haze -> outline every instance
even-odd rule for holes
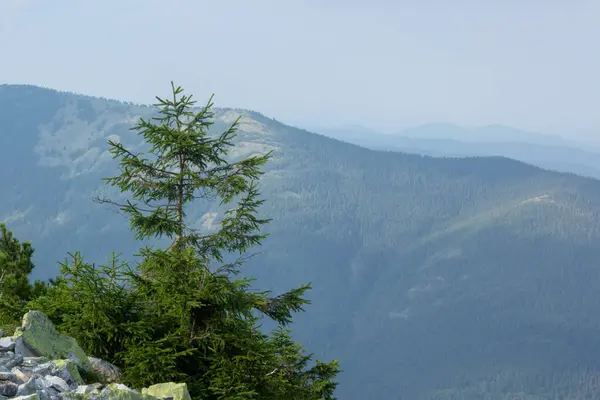
[[[2,0],[0,7],[0,47],[4,58],[0,66],[0,80],[5,83],[29,83],[63,90],[142,103],[152,102],[154,95],[168,93],[168,80],[175,80],[202,101],[214,91],[217,105],[253,109],[288,123],[304,126],[332,126],[359,124],[389,132],[428,122],[449,122],[469,126],[499,123],[564,137],[594,139],[600,126],[600,77],[600,55],[596,47],[600,31],[600,2],[596,1],[362,1],[263,1],[145,1],[121,0],[48,2],[44,1]]]

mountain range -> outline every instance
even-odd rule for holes
[[[580,148],[587,148],[591,146],[596,150],[600,148],[600,142],[587,142],[579,140],[570,140],[560,136],[527,131],[499,124],[495,124],[477,127],[467,127],[449,123],[430,123],[390,133],[384,133],[358,124],[335,127],[327,127],[311,126],[306,129],[340,139],[346,139],[361,140],[366,142],[382,144],[398,138],[452,140],[461,142],[476,143],[525,143],[549,146],[564,146]]]
[[[600,297],[597,292],[600,285],[600,181],[570,173],[556,172],[499,155],[459,157],[436,157],[402,151],[402,145],[392,151],[374,150],[288,126],[254,111],[217,108],[214,132],[220,132],[239,115],[243,116],[231,159],[274,151],[260,185],[265,202],[260,214],[274,219],[266,228],[270,236],[245,268],[265,288],[281,290],[312,281],[308,311],[297,316],[293,329],[295,336],[321,359],[341,358],[342,372],[338,394],[339,399],[498,399],[535,400],[560,398],[581,399],[600,398]],[[143,142],[128,129],[141,117],[150,117],[157,111],[151,107],[22,85],[0,85],[0,217],[20,240],[31,240],[35,249],[36,279],[53,277],[67,252],[81,251],[87,261],[103,262],[113,250],[132,259],[138,248],[123,217],[91,200],[96,195],[120,196],[104,186],[100,178],[115,175],[117,165],[108,152],[107,139],[118,139],[133,149],[143,149]],[[221,214],[217,203],[200,203],[188,215],[194,226],[210,230]],[[451,141],[427,151],[452,152]],[[532,151],[521,146],[524,155]]]
[[[450,124],[428,124],[392,134],[386,134],[357,125],[338,128],[315,128],[316,131],[333,138],[376,150],[386,150],[444,157],[493,156],[502,156],[518,160],[551,170],[574,173],[579,175],[600,178],[600,143],[572,141],[560,137],[528,132],[500,125],[492,125],[474,129],[470,129]]]

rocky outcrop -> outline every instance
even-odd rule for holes
[[[51,322],[42,312],[30,311],[23,318],[22,326],[18,328],[13,336],[4,336],[4,332],[0,331],[0,399],[41,400],[73,399],[84,400],[126,399],[131,400],[155,400],[159,399],[184,400],[191,400],[185,383],[162,383],[137,391],[119,383],[122,376],[121,371],[115,366],[106,361],[87,356],[74,339],[59,333]],[[82,376],[95,376],[99,382],[92,383],[83,381]]]
[[[88,373],[92,373],[92,366],[85,352],[80,348],[75,339],[65,335],[60,334],[49,319],[42,313],[38,311],[29,311],[23,318],[21,327],[17,328],[14,336],[16,353],[28,357],[47,357],[51,359],[70,359],[74,361],[78,368]]]

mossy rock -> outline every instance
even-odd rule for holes
[[[100,391],[95,390],[84,394],[80,393],[61,393],[61,399],[78,400],[159,400],[158,398],[144,393],[140,393],[121,384],[111,384]]]
[[[153,385],[146,389],[142,389],[142,393],[148,394],[160,398],[171,398],[174,400],[191,400],[191,398],[185,383],[178,383],[169,382]]]
[[[38,394],[31,394],[29,395],[14,397],[10,400],[40,400],[40,398]]]
[[[78,344],[74,338],[60,334],[50,320],[42,313],[38,311],[29,311],[24,315],[21,327],[16,330],[14,337],[16,341],[16,351],[21,353],[25,356],[47,357],[54,360],[59,359],[70,359],[74,361],[78,368],[87,373],[92,373],[93,369],[88,357]]]
[[[63,360],[51,360],[43,364],[38,365],[33,371],[35,373],[43,376],[48,375],[57,376],[61,378],[70,385],[74,385],[78,386],[84,384],[84,380],[81,375],[74,361],[70,359]]]

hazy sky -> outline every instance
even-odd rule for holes
[[[387,0],[186,0],[55,0],[0,0],[0,82],[26,83],[148,104],[155,95],[167,95],[171,78],[204,101],[214,91],[217,105],[254,109],[282,121],[298,125],[343,125],[356,123],[388,131],[428,122],[451,122],[467,125],[498,123],[565,136],[600,133],[600,0]]]

